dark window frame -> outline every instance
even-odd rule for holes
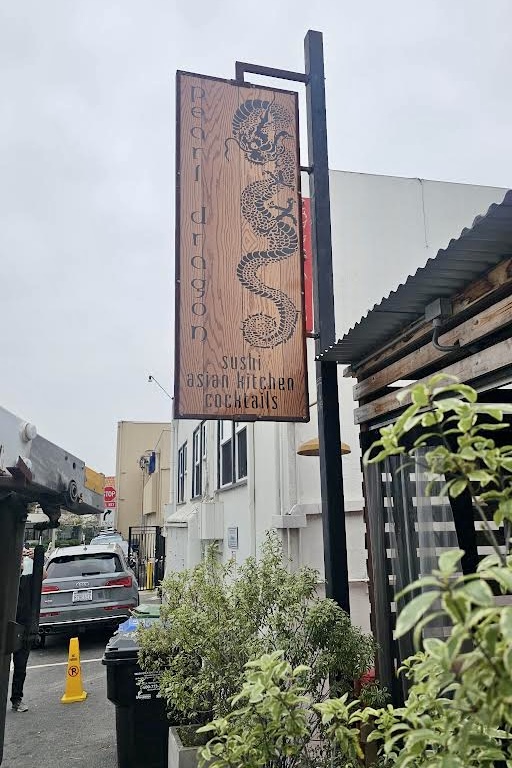
[[[247,445],[247,424],[242,422],[235,422],[223,420],[218,422],[217,441],[217,484],[218,490],[225,490],[239,483],[246,481],[248,472]]]
[[[185,503],[186,499],[186,490],[187,468],[187,441],[178,449],[178,454],[177,469],[178,473],[177,482],[177,504]]]
[[[206,422],[202,421],[194,431],[192,437],[192,499],[197,498],[202,496],[204,492],[205,466],[206,456]]]

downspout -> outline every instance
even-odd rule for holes
[[[176,460],[177,452],[178,434],[179,422],[173,417],[171,421],[171,451],[170,470],[171,474],[170,483],[169,503],[171,511],[171,514],[176,510]]]
[[[256,558],[257,551],[256,542],[256,484],[255,461],[255,422],[248,424],[247,428],[249,437],[248,446],[248,503],[250,526],[250,550],[252,558]]]
[[[297,505],[297,473],[295,439],[295,424],[288,422],[285,426],[286,432],[286,451],[287,469],[286,486],[288,489],[288,493],[286,514],[290,514],[292,509]],[[301,566],[301,528],[294,529],[288,528],[288,556],[292,563],[292,568],[295,570]]]
[[[282,465],[281,452],[280,429],[280,423],[276,421],[274,429],[274,451],[277,461],[276,471],[275,504],[275,516],[282,516],[282,500],[281,490],[282,470],[281,472]]]
[[[169,502],[170,514],[164,519],[163,532],[165,540],[165,556],[166,570],[170,561],[170,554],[169,550],[170,544],[170,538],[168,538],[168,519],[176,510],[177,488],[176,490],[177,476],[177,462],[176,460],[178,447],[178,436],[179,422],[174,417],[174,413],[171,416],[171,447],[170,468],[169,497]]]
[[[288,493],[289,497],[288,502],[289,511],[298,503],[297,494],[297,459],[296,452],[295,429],[295,423],[286,423],[287,440],[286,449],[287,450],[288,472]]]

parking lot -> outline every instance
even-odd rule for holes
[[[68,638],[63,636],[49,637],[45,649],[32,651],[28,664],[24,699],[29,708],[27,713],[15,713],[9,708],[7,714],[3,768],[24,768],[42,765],[52,768],[67,768],[71,766],[89,766],[93,768],[116,768],[115,707],[106,699],[106,671],[101,661],[110,632],[81,635],[80,643],[83,683],[88,696],[84,702],[64,705],[60,700],[64,692],[68,651]]]

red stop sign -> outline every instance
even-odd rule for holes
[[[105,486],[104,491],[104,505],[106,509],[115,507],[116,491],[114,487],[110,486]]]

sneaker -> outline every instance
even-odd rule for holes
[[[28,711],[28,706],[26,705],[21,701],[20,702],[14,703],[12,705],[12,709],[13,711],[23,713]]]

